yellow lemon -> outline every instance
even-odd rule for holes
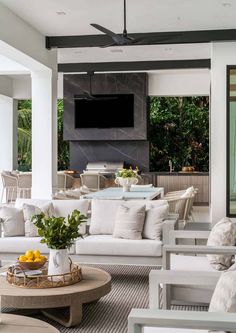
[[[26,262],[33,262],[35,260],[31,259],[27,259]]]
[[[21,262],[25,262],[27,259],[28,258],[24,255],[21,255],[18,260]]]
[[[29,250],[25,252],[25,256],[29,259],[29,258],[33,258],[34,256],[34,254],[32,250]]]
[[[39,258],[36,258],[35,257],[34,262],[40,262],[43,261]]]
[[[46,256],[42,255],[41,254],[39,258],[41,259],[39,260],[45,260],[46,258]]]
[[[33,251],[34,257],[36,258],[40,258],[41,254],[39,250],[37,249]]]

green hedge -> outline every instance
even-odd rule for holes
[[[175,171],[180,171],[183,166],[194,166],[197,171],[209,171],[209,97],[150,97],[150,122],[148,131],[150,143],[150,171],[169,171],[168,161],[172,160]]]

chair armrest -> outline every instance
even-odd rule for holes
[[[128,333],[141,333],[144,326],[152,326],[166,328],[180,328],[204,330],[212,330],[235,331],[236,323],[236,318],[235,314],[231,313],[223,313],[187,311],[161,310],[143,309],[132,309],[128,317]]]
[[[149,277],[149,307],[158,309],[160,306],[161,295],[160,294],[161,288],[161,284],[165,285],[186,285],[191,286],[195,285],[200,286],[206,286],[210,287],[214,289],[219,278],[222,273],[218,271],[214,272],[202,271],[187,271],[165,270],[151,270]],[[162,295],[162,301],[163,303],[167,301],[166,295]]]
[[[236,246],[217,246],[219,247],[213,246],[202,246],[182,245],[164,245],[163,248],[163,268],[166,269],[170,269],[170,258],[172,253],[177,254],[179,253],[184,254],[211,254],[230,255],[235,255],[236,253]]]
[[[170,235],[170,231],[172,231],[177,228],[178,223],[178,219],[179,215],[177,214],[169,214],[167,219],[164,222],[162,232],[162,238],[163,244],[170,244],[169,235]]]
[[[169,236],[169,244],[176,244],[176,240],[179,239],[208,239],[210,232],[211,231],[202,231],[198,230],[194,231],[186,230],[171,230]]]

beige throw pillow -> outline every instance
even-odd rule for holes
[[[144,223],[145,215],[145,205],[139,206],[141,205],[136,205],[128,206],[124,204],[120,206],[119,205],[116,215],[115,221],[115,225],[113,235],[114,238],[122,238],[129,239],[138,240],[142,239],[142,232]]]
[[[211,231],[207,242],[207,246],[234,246],[236,243],[236,224],[231,222],[233,221],[226,217],[221,220],[213,227]],[[217,270],[226,270],[231,266],[232,262],[232,256],[220,255],[207,255],[208,258],[210,262],[211,266]]]
[[[27,204],[23,204],[23,211],[25,223],[25,236],[28,237],[35,237],[39,236],[38,231],[38,229],[31,220],[32,216],[35,215],[40,214],[41,212],[45,213],[46,216],[55,216],[54,208],[52,203],[48,203],[40,208],[34,205]]]
[[[211,300],[209,308],[209,312],[236,312],[236,271],[227,271],[229,272],[224,272],[220,277],[218,281]]]
[[[3,229],[4,237],[23,236],[25,235],[25,223],[23,213],[23,211],[17,208],[4,206],[5,207],[0,208],[0,221],[1,219]]]
[[[155,240],[161,240],[162,234],[162,229],[164,221],[168,215],[169,207],[168,205],[162,205],[164,206],[157,207],[153,207],[149,208],[146,212],[146,216],[142,235],[143,235],[143,238]]]

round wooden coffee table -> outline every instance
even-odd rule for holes
[[[64,287],[41,289],[28,289],[11,285],[6,281],[6,277],[0,276],[0,287],[1,305],[7,307],[23,309],[40,309],[47,317],[51,318],[66,327],[74,326],[80,323],[82,319],[82,304],[89,303],[99,300],[103,296],[109,293],[111,289],[111,278],[110,274],[100,269],[89,267],[82,267],[83,280],[76,284]],[[64,311],[66,310],[61,308],[69,307],[69,311]],[[4,271],[8,267],[3,267],[0,271]],[[68,316],[64,314],[68,312]]]
[[[1,313],[0,316],[1,319],[0,328],[1,333],[8,333],[12,332],[25,333],[32,333],[32,331],[35,333],[59,333],[59,332],[56,328],[45,322],[40,320],[24,316],[15,315],[9,314],[5,314]]]

